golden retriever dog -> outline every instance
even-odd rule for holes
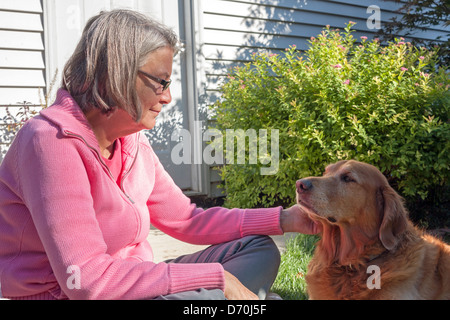
[[[298,203],[314,221],[321,223],[322,227],[321,238],[317,244],[314,255],[308,267],[306,279],[309,298],[318,300],[329,299],[450,299],[450,246],[414,227],[410,221],[402,199],[390,186],[387,180],[377,168],[368,164],[351,160],[338,162],[328,166],[322,177],[311,177],[296,181]]]

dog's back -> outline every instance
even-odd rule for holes
[[[380,279],[381,283],[380,289],[373,293],[373,298],[378,299],[419,300],[435,300],[450,299],[450,246],[439,240],[429,235],[425,234],[413,227],[405,232],[403,242],[399,243],[397,249],[387,253],[384,258],[379,261],[381,273]]]
[[[439,240],[429,235],[424,235],[423,240],[425,244],[423,252],[422,268],[418,268],[417,283],[420,283],[417,291],[422,299],[431,299],[450,300],[450,246]]]
[[[395,300],[450,300],[450,246],[430,235],[422,235],[420,231],[411,226],[403,235],[402,241],[395,250],[384,252],[374,258],[368,258],[366,262],[354,265],[327,264],[319,243],[314,256],[309,265],[306,278],[308,287],[308,294],[310,299],[332,299]],[[378,286],[375,282],[376,276],[380,276]]]

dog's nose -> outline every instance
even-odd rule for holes
[[[301,179],[296,182],[297,191],[298,193],[302,193],[307,191],[311,189],[312,189],[313,186],[311,181],[307,179]]]

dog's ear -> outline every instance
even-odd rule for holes
[[[391,250],[396,246],[399,240],[399,236],[406,230],[407,224],[407,213],[402,198],[389,186],[381,187],[377,196],[378,205],[381,210],[382,216],[381,225],[379,231],[379,238],[385,248]]]

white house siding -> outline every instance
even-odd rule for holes
[[[0,0],[0,161],[12,138],[7,128],[7,124],[11,122],[11,117],[16,118],[22,104],[26,102],[31,110],[40,105],[39,88],[45,88],[46,82],[45,77],[43,11],[41,0]],[[11,115],[6,118],[6,105]]]
[[[214,96],[217,86],[225,76],[229,68],[244,62],[250,61],[252,52],[269,50],[276,53],[282,52],[291,45],[296,45],[299,50],[306,50],[308,46],[308,40],[313,36],[317,36],[327,24],[334,28],[343,29],[349,21],[357,22],[353,29],[357,31],[354,35],[358,38],[364,35],[372,38],[378,30],[368,28],[367,21],[372,14],[372,10],[368,11],[369,6],[377,5],[380,9],[381,23],[387,22],[394,17],[401,17],[394,11],[402,6],[394,1],[374,0],[342,0],[338,1],[324,0],[249,0],[245,1],[225,0],[202,0],[200,9],[202,24],[202,52],[205,60],[206,90]],[[435,39],[439,36],[446,37],[450,29],[439,28],[434,27],[425,32],[415,31],[414,38]]]

